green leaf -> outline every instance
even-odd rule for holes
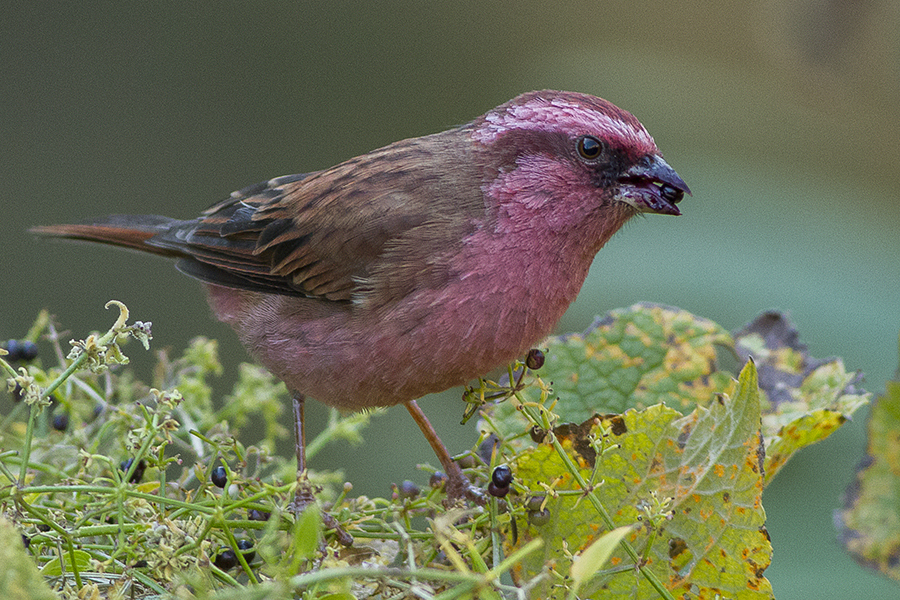
[[[59,557],[54,558],[45,564],[40,570],[41,574],[47,577],[58,576],[62,575],[63,571],[62,566],[64,564],[66,573],[71,574],[75,569],[80,572],[90,570],[91,555],[86,552],[81,550],[74,550],[74,567],[73,569],[72,555],[69,551],[64,551],[62,557],[64,562],[62,564]]]
[[[638,304],[626,309],[615,310],[598,320],[585,333],[554,337],[547,341],[546,363],[540,371],[541,380],[551,382],[553,395],[561,399],[554,410],[565,421],[581,423],[595,414],[616,413],[661,402],[685,415],[696,406],[707,406],[730,387],[733,375],[718,368],[715,348],[731,350],[744,362],[752,357],[758,366],[763,409],[762,432],[766,446],[765,479],[766,485],[797,451],[829,436],[869,400],[869,394],[857,388],[862,376],[859,372],[847,372],[841,359],[820,360],[810,357],[795,328],[782,313],[766,312],[732,336],[716,324],[679,309],[651,304]],[[500,437],[512,438],[531,427],[523,415],[518,412],[512,402],[504,402],[489,411]],[[521,393],[525,401],[542,402],[540,389],[531,386]],[[525,441],[513,440],[513,447],[522,447]]]
[[[576,594],[584,584],[605,565],[619,544],[632,528],[627,526],[621,526],[598,537],[592,544],[573,560],[570,571]]]
[[[643,303],[612,311],[602,318],[598,317],[584,333],[551,337],[546,342],[545,363],[540,372],[541,379],[551,384],[554,395],[560,398],[559,414],[566,422],[583,422],[595,414],[620,413],[630,408],[641,408],[662,403],[684,414],[699,404],[705,406],[716,393],[727,390],[733,378],[733,374],[717,370],[716,347],[732,348],[731,336],[719,325],[673,307]],[[509,401],[492,408],[490,413],[501,434],[512,437],[531,426]],[[525,401],[541,402],[539,390],[531,386],[522,392]]]
[[[293,548],[295,555],[295,560],[301,559],[308,559],[315,556],[319,546],[321,537],[321,523],[322,519],[319,506],[315,504],[311,504],[300,516],[295,523],[293,529],[294,539]]]
[[[596,417],[578,426],[564,425],[554,431],[583,478],[589,481],[596,471],[603,480],[594,482],[593,491],[616,527],[639,525],[643,506],[666,505],[672,512],[669,519],[661,519],[660,529],[651,537],[646,526],[633,528],[626,535],[626,541],[647,559],[646,567],[676,596],[689,593],[693,597],[772,598],[771,586],[763,574],[771,559],[771,548],[764,526],[765,514],[761,504],[762,484],[759,395],[755,367],[750,361],[728,395],[722,395],[708,408],[698,406],[688,416],[662,405],[628,410],[620,416]],[[519,524],[517,545],[506,549],[510,552],[538,536],[544,539],[544,551],[529,555],[514,573],[521,580],[535,576],[548,564],[558,573],[571,572],[571,552],[585,549],[607,529],[601,516],[581,494],[551,496],[546,503],[551,517],[544,525]],[[557,492],[582,491],[551,444],[543,443],[525,450],[515,464],[516,478],[536,496],[549,487]],[[611,554],[609,571],[600,571],[580,592],[582,596],[602,593],[604,598],[648,598],[657,596],[648,580],[635,572],[632,559],[620,548]],[[564,589],[548,584],[534,592],[537,598],[564,598]],[[597,454],[590,439],[604,436]]]
[[[0,557],[3,567],[0,571],[0,588],[3,598],[10,600],[54,600],[57,596],[50,590],[25,550],[20,532],[6,519],[0,517]]]
[[[836,514],[842,543],[861,563],[900,582],[900,492],[900,386],[900,369],[896,380],[887,382],[885,394],[877,399],[873,405],[868,425],[868,441],[866,455],[857,473],[856,481],[846,491],[844,508]]]
[[[704,401],[712,392],[726,389],[732,375],[716,372],[716,346],[731,347],[731,336],[721,326],[677,308],[651,304],[638,304],[629,308],[612,311],[606,317],[599,319],[584,333],[555,337],[548,340],[545,366],[541,371],[542,378],[553,382],[554,391],[566,399],[566,418],[579,423],[595,413],[620,413],[629,408],[642,408],[662,402],[684,413],[693,409],[699,400]]]

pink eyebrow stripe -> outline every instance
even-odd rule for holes
[[[528,129],[540,131],[562,131],[574,135],[592,134],[610,138],[618,137],[624,142],[640,146],[648,146],[655,149],[655,141],[643,127],[635,127],[618,119],[561,99],[546,100],[538,98],[521,105],[508,106],[503,112],[492,112],[485,115],[485,121],[473,134],[473,139],[485,144],[493,143],[500,135],[514,129]]]

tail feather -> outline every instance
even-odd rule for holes
[[[291,280],[272,273],[265,257],[259,258],[253,252],[254,241],[236,236],[226,239],[209,226],[197,233],[204,225],[203,219],[191,220],[180,220],[151,215],[111,215],[83,223],[32,227],[30,231],[38,235],[102,243],[136,250],[176,259],[176,268],[183,273],[207,283],[230,288],[294,296],[306,296],[305,292],[293,287]]]
[[[145,243],[156,235],[170,230],[181,222],[173,218],[151,215],[111,215],[84,223],[33,227],[29,231],[40,235],[96,242],[134,249],[168,257],[178,257],[184,254],[171,248],[163,248]]]

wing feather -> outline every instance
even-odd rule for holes
[[[210,283],[289,295],[300,295],[338,301],[359,301],[368,297],[378,304],[420,282],[437,285],[450,276],[440,256],[450,256],[485,215],[480,173],[462,155],[467,147],[456,129],[431,136],[402,141],[320,172],[284,176],[249,186],[207,209],[201,218],[182,222],[146,241],[152,246],[176,252],[181,258],[178,265],[181,271]]]

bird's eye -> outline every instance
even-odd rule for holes
[[[600,156],[603,150],[603,146],[599,139],[592,136],[581,136],[577,142],[577,150],[579,155],[586,160],[593,160]]]

